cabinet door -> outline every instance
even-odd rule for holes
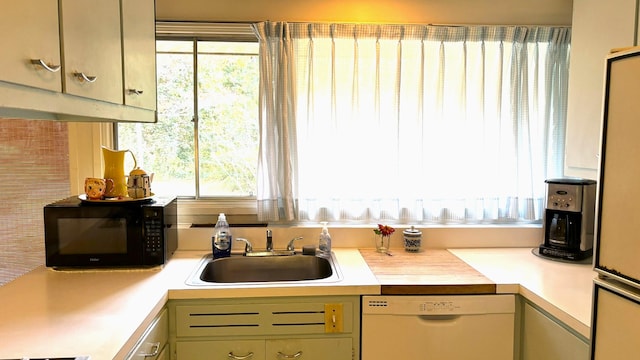
[[[605,58],[612,48],[633,46],[636,32],[636,0],[580,0],[573,3],[572,37],[567,112],[566,161],[566,166],[574,171],[581,169],[597,169],[598,163],[604,85]],[[588,174],[573,174],[577,176],[583,176]],[[595,176],[594,172],[587,176]]]
[[[524,306],[522,319],[523,323],[522,341],[521,348],[522,353],[521,360],[585,360],[589,358],[589,347],[588,343],[577,336],[573,334],[555,321],[533,307],[529,304],[525,302]]]
[[[599,192],[597,242],[595,261],[595,268],[616,275],[624,276],[628,280],[640,284],[640,265],[638,258],[640,243],[637,236],[640,224],[627,219],[638,219],[640,212],[635,200],[640,199],[640,190],[631,179],[636,179],[640,172],[638,137],[640,136],[640,124],[637,113],[640,109],[638,98],[640,91],[640,55],[612,58],[608,63],[607,112],[603,130],[603,146],[600,188]]]
[[[265,344],[264,340],[216,340],[214,341],[178,341],[176,344],[176,355],[177,359],[199,360],[231,360],[235,359],[254,360],[265,360]]]
[[[169,349],[169,345],[167,345],[160,353],[157,358],[156,360],[169,360],[170,356],[169,353],[170,353]]]
[[[155,30],[155,0],[127,0],[122,2],[123,59],[124,73],[124,99],[125,105],[134,106],[152,110],[156,110],[156,63]]]
[[[599,285],[595,287],[595,309],[592,332],[592,350],[591,359],[598,360],[610,360],[638,358],[638,340],[640,336],[640,295],[634,292],[637,290],[625,291],[623,287],[604,288]]]
[[[64,92],[70,94],[119,104],[123,104],[122,77],[122,52],[120,6],[119,0],[60,0],[60,15],[64,65]]]
[[[145,332],[145,333],[135,346],[133,350],[127,358],[127,360],[153,360],[160,359],[163,350],[168,341],[169,326],[168,313],[165,308],[161,313],[154,321]]]
[[[332,338],[330,339],[294,339],[272,340],[267,340],[266,345],[266,360],[296,359],[303,360],[351,360],[353,351],[352,338]]]
[[[0,80],[60,92],[62,88],[60,65],[60,49],[58,21],[58,0],[21,0],[3,2],[0,14],[0,49],[3,49],[0,58]],[[31,60],[42,61],[49,69],[37,64],[32,64]]]

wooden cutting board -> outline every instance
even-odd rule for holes
[[[425,249],[417,253],[412,253],[399,249],[392,251],[393,256],[378,253],[373,249],[359,249],[361,254],[381,285],[381,294],[386,295],[467,294],[496,294],[496,284],[460,259],[445,249]]]

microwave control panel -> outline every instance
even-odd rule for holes
[[[162,211],[160,209],[152,207],[146,207],[144,210],[144,246],[145,256],[153,258],[162,256],[164,247],[163,234],[163,230],[164,228]]]

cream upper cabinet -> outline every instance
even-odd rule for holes
[[[596,178],[595,170],[599,167],[600,135],[603,112],[605,58],[613,48],[634,46],[637,28],[636,0],[581,0],[573,2],[572,38],[568,95],[566,151],[565,171],[567,175]]]
[[[58,22],[58,0],[21,0],[19,1],[7,1],[3,3],[0,25],[0,48],[2,52],[0,59],[0,80],[58,92],[61,92],[61,70],[59,33]]]
[[[61,32],[63,48],[64,92],[70,94],[118,104],[123,104],[122,76],[123,72],[122,59],[121,21],[120,0],[60,0],[60,10]]]
[[[156,110],[156,83],[155,28],[155,0],[122,0],[122,17],[124,72],[124,105],[134,106],[152,110]]]

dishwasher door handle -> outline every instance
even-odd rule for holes
[[[424,321],[433,321],[444,322],[444,321],[451,322],[456,321],[462,316],[460,315],[418,315],[418,319],[419,318]]]

